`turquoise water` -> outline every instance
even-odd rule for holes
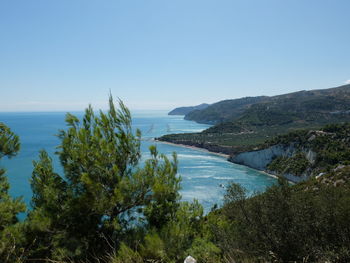
[[[205,152],[187,148],[152,141],[152,138],[171,133],[198,132],[210,126],[185,120],[180,116],[168,116],[166,111],[138,111],[133,113],[133,126],[142,130],[142,158],[146,160],[149,155],[148,148],[151,144],[156,144],[160,152],[170,156],[173,152],[177,152],[179,161],[179,173],[182,178],[182,188],[181,192],[183,200],[190,201],[196,198],[201,202],[207,211],[215,204],[220,204],[225,190],[222,186],[226,185],[231,181],[241,184],[251,192],[262,191],[267,187],[275,183],[275,179],[255,170],[228,162],[225,158]],[[10,127],[14,132],[20,136],[21,144],[21,151],[17,156],[9,160],[2,159],[0,165],[6,168],[11,187],[10,193],[14,196],[23,196],[26,203],[30,204],[31,192],[29,181],[33,167],[31,162],[37,159],[39,149],[46,149],[53,158],[56,171],[61,173],[59,162],[53,153],[59,141],[55,136],[59,129],[66,128],[64,120],[65,113],[0,113],[0,120]],[[78,116],[82,116],[82,113],[74,113]]]

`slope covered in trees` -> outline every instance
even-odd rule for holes
[[[6,171],[4,168],[0,168],[0,262],[16,262],[21,257],[21,253],[16,247],[23,237],[21,233],[23,229],[23,225],[19,223],[17,216],[20,212],[24,212],[26,208],[21,198],[12,198],[9,194],[9,190],[10,186],[5,175]],[[19,137],[12,132],[4,123],[0,123],[0,160],[4,157],[10,158],[16,155],[20,148]]]
[[[186,115],[185,119],[203,123],[216,124],[227,122],[232,122],[238,120],[247,125],[267,125],[280,124],[297,121],[317,121],[320,117],[325,118],[332,118],[333,115],[349,114],[350,104],[349,100],[350,96],[350,85],[339,86],[341,87],[319,90],[302,91],[270,97],[266,96],[250,97],[245,98],[221,101],[213,104],[203,110],[194,111]]]
[[[350,126],[349,122],[344,124],[337,124],[328,125],[319,130],[302,130],[297,132],[293,132],[285,135],[278,136],[267,142],[265,147],[272,145],[281,145],[294,147],[294,155],[287,157],[277,157],[269,164],[268,169],[276,172],[280,174],[287,173],[291,173],[299,176],[301,175],[316,176],[319,174],[329,172],[339,166],[342,166],[350,164]],[[306,151],[312,151],[314,156],[312,161],[310,162],[306,156]]]
[[[257,103],[245,104],[243,108],[231,104],[236,100],[230,101],[225,101],[214,104],[203,111],[195,111],[192,113],[199,117],[189,119],[201,122],[205,119],[211,122],[219,122],[218,124],[200,133],[184,134],[174,134],[166,135],[157,139],[171,142],[197,146],[211,150],[233,154],[240,152],[254,149],[257,144],[261,144],[274,136],[302,129],[318,129],[328,124],[350,122],[350,85],[346,85],[336,88],[322,90],[304,91],[272,97],[261,97],[261,101]],[[216,113],[212,114],[211,110]]]
[[[348,262],[350,258],[349,234],[350,224],[346,219],[350,214],[350,196],[349,179],[336,187],[332,184],[326,184],[313,178],[312,182],[306,182],[302,184],[291,186],[285,181],[280,181],[279,185],[272,186],[265,193],[256,195],[252,197],[248,197],[244,189],[234,184],[230,185],[225,196],[225,206],[214,215],[210,215],[217,224],[214,231],[218,246],[226,253],[225,257],[231,260],[227,262]],[[349,169],[342,171],[349,176]]]
[[[236,119],[247,109],[253,104],[264,101],[268,97],[261,96],[259,97],[249,97],[237,99],[221,101],[210,105],[204,109],[197,109],[190,112],[185,116],[185,120],[192,120],[201,123],[214,124],[223,122],[228,121],[232,121]]]

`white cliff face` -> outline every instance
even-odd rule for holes
[[[260,150],[241,153],[229,159],[234,163],[241,164],[255,169],[260,170],[266,171],[268,166],[272,160],[278,157],[290,157],[300,150],[296,149],[292,144],[290,145],[275,145],[265,149]],[[292,174],[284,174],[283,176],[287,179],[293,182],[299,182],[307,179],[309,175],[305,174],[301,176],[297,176]],[[316,157],[316,153],[309,149],[302,149],[301,151],[305,153],[307,159],[312,165],[315,161]],[[274,174],[273,170],[267,172]]]
[[[261,170],[265,170],[267,166],[271,161],[277,157],[282,156],[287,157],[291,157],[295,151],[295,149],[293,146],[275,145],[268,148],[261,150],[247,152],[241,153],[237,155],[230,159],[232,162],[248,166],[255,169]]]

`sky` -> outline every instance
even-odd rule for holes
[[[109,92],[118,97],[131,109],[171,109],[175,107],[217,102],[221,100],[260,95],[274,95],[303,90],[328,88],[350,83],[350,0],[150,0],[0,0],[0,111],[55,111],[82,110],[90,103],[96,108],[106,108]]]

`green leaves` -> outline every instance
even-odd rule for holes
[[[18,222],[17,215],[20,213],[25,211],[26,207],[21,198],[11,198],[8,192],[10,187],[5,176],[5,170],[0,168],[0,262],[8,263],[15,262],[20,262],[19,260],[22,252],[19,245],[22,240],[23,236],[20,230],[21,226]],[[10,158],[16,155],[20,148],[19,137],[12,132],[4,123],[0,123],[0,159],[6,156]]]
[[[44,252],[41,256],[57,259],[68,257],[81,260],[83,255],[88,259],[99,254],[105,254],[112,249],[119,247],[124,240],[123,235],[129,231],[143,227],[136,222],[148,220],[144,226],[155,227],[160,227],[174,218],[180,197],[178,193],[180,180],[177,174],[177,159],[175,154],[171,161],[164,155],[159,155],[155,147],[150,148],[151,158],[139,167],[141,135],[140,131],[133,132],[130,110],[119,100],[119,108],[115,107],[111,95],[109,101],[109,110],[105,112],[100,111],[97,115],[90,106],[86,109],[82,120],[71,114],[66,115],[67,130],[61,130],[58,136],[61,142],[56,153],[59,157],[65,174],[60,176],[54,172],[51,159],[46,152],[42,151],[38,162],[34,162],[34,168],[31,182],[33,193],[33,210],[28,218],[34,222],[40,217],[47,224],[45,229],[36,228],[39,234],[45,237],[37,243],[38,249],[44,245],[39,242],[45,242],[51,244],[52,248]],[[128,247],[123,247],[126,252]]]
[[[280,179],[279,184],[271,187],[265,192],[249,198],[245,197],[244,190],[237,185],[233,184],[228,188],[225,205],[220,212],[216,217],[222,220],[224,224],[215,224],[213,232],[217,239],[217,243],[224,253],[226,257],[245,260],[251,259],[252,262],[262,261],[295,262],[345,262],[349,261],[350,242],[348,233],[350,228],[349,221],[344,219],[349,215],[350,194],[348,185],[334,187],[325,185],[321,183],[313,184],[307,183],[291,186],[284,180]]]
[[[19,137],[12,132],[5,124],[1,123],[0,124],[0,159],[6,156],[10,158],[17,154],[18,150],[19,152],[20,146]]]

